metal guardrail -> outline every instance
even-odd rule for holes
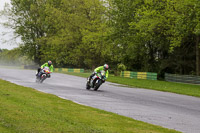
[[[84,71],[84,69],[70,68],[55,68],[55,70],[54,68],[55,72],[72,72],[83,73]]]
[[[171,82],[176,82],[189,83],[196,84],[200,84],[200,76],[190,75],[183,75],[173,74],[165,73],[165,80]]]

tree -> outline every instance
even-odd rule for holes
[[[21,47],[22,51],[26,54],[37,63],[41,64],[43,62],[47,60],[51,60],[58,66],[76,66],[80,67],[83,66],[88,67],[92,64],[97,62],[93,57],[97,58],[98,62],[105,62],[104,57],[109,54],[109,47],[103,42],[107,36],[107,26],[105,23],[105,7],[103,1],[95,0],[52,0],[12,0],[11,3],[13,6],[10,11],[12,16],[9,18],[13,20],[13,24],[17,34],[21,36],[24,43]],[[90,48],[91,52],[82,53],[82,51],[88,50]]]
[[[104,61],[109,53],[109,47],[105,44],[106,42],[104,41],[107,35],[107,26],[105,23],[105,8],[102,1],[96,0],[75,0],[67,1],[63,0],[60,4],[56,6],[49,4],[46,9],[46,14],[48,14],[46,20],[49,25],[50,29],[46,36],[40,40],[48,46],[43,47],[43,60],[46,57],[51,58],[55,60],[56,64],[71,66],[84,67],[92,67],[92,64],[98,65]]]
[[[12,28],[14,28],[16,33],[21,36],[23,43],[22,49],[24,53],[26,53],[29,57],[35,61],[35,62],[40,64],[41,57],[40,56],[40,50],[41,44],[39,44],[38,39],[44,36],[47,29],[45,28],[47,28],[44,23],[45,15],[43,11],[45,10],[45,5],[46,1],[44,0],[11,0],[12,7],[10,10],[11,16],[10,14],[10,19],[13,23],[12,26],[13,24]]]
[[[174,73],[186,73],[188,74],[193,71],[194,67],[188,66],[189,62],[193,64],[193,59],[194,55],[189,52],[190,50],[194,50],[194,43],[198,41],[198,37],[194,40],[195,37],[198,30],[199,12],[199,1],[195,0],[190,1],[184,0],[179,1],[177,0],[145,0],[141,1],[117,0],[111,0],[112,6],[111,13],[113,16],[111,20],[114,31],[113,38],[117,38],[115,40],[116,47],[119,49],[118,51],[121,58],[119,62],[123,62],[129,70],[133,70],[152,71],[161,73],[162,72],[170,71]],[[174,58],[176,61],[174,64]]]
[[[143,2],[144,1],[136,0],[108,0],[108,5],[109,13],[108,18],[109,16],[109,22],[108,24],[110,28],[111,26],[110,34],[111,34],[109,38],[112,43],[111,44],[113,49],[112,49],[111,53],[112,57],[111,60],[114,66],[115,63],[116,69],[117,69],[116,63],[117,64],[122,63],[126,65],[129,70],[133,69],[133,65],[135,68],[136,64],[139,66],[136,58],[133,59],[133,55],[134,57],[135,55],[134,51],[129,52],[130,48],[130,45],[134,45],[134,39],[131,37],[136,34],[137,31],[135,30],[131,30],[129,24],[133,21],[135,21],[135,14],[137,9]],[[136,67],[139,68],[141,67]]]
[[[200,5],[199,7],[200,1],[196,0],[189,0],[191,1],[185,0],[181,0],[183,1],[177,1],[174,7],[174,12],[176,12],[177,16],[175,21],[176,25],[175,23],[172,27],[174,30],[174,35],[173,37],[174,43],[171,44],[177,46],[180,46],[181,44],[188,43],[191,45],[195,44],[196,54],[196,75],[199,75],[200,73],[199,47],[200,30],[200,26],[199,22],[200,18]],[[193,40],[187,38],[189,37],[193,39]]]

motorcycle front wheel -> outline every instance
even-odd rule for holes
[[[86,89],[89,90],[91,88],[87,83],[86,85]]]
[[[95,84],[94,86],[94,90],[97,91],[100,86],[102,83],[103,82],[99,79]]]
[[[43,82],[47,77],[44,73],[41,77],[39,82],[42,83],[43,83]]]
[[[87,79],[86,88],[88,90],[91,88],[89,84],[89,79]]]

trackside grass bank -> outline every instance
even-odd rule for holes
[[[179,83],[163,81],[150,80],[138,79],[134,79],[121,77],[117,76],[109,75],[109,77],[107,81],[124,85],[126,85],[130,87],[144,88],[149,89],[161,91],[169,92],[186,95],[198,97],[200,97],[200,85],[189,84]],[[88,77],[91,73],[69,73],[69,72],[65,74],[67,74],[84,77]]]
[[[27,87],[23,87],[6,81],[0,80],[0,132],[3,133],[69,133],[67,132],[74,133],[132,133],[176,133],[177,131],[167,129],[157,126],[134,120],[123,116],[89,107],[77,104],[67,100],[62,99],[56,96],[49,94],[43,93]]]

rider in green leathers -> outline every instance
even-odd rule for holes
[[[38,73],[35,75],[40,77],[40,72],[44,67],[49,67],[50,70],[50,72],[53,72],[54,68],[51,61],[49,61],[43,64],[40,68],[38,68]],[[50,76],[50,75],[49,75]],[[49,78],[50,78],[50,77]]]
[[[108,68],[109,70],[109,66],[106,64],[102,65],[104,66],[100,66],[95,69],[94,70],[93,74],[90,76],[89,81],[89,83],[91,79],[95,74],[100,73],[102,72],[100,71],[105,71],[105,76],[107,80],[109,73]]]
[[[41,67],[42,70],[44,67],[49,67],[51,73],[52,71],[53,73],[54,68],[51,61],[47,61],[49,62],[43,64]]]

